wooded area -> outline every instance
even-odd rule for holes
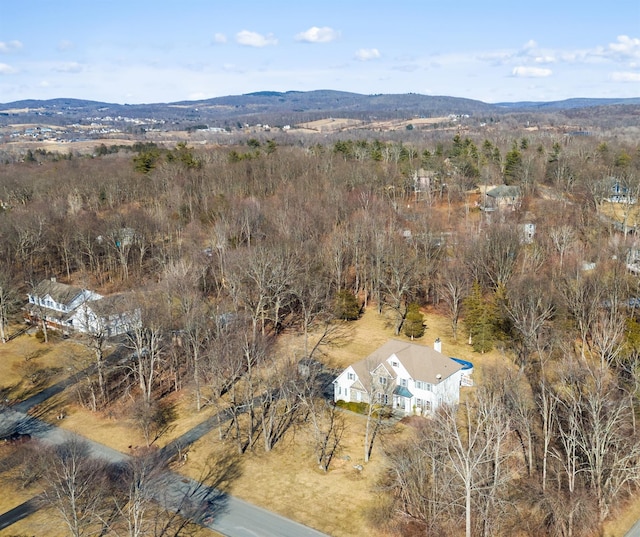
[[[232,409],[231,424],[224,430],[241,454],[248,450],[272,450],[290,427],[312,424],[317,465],[329,473],[341,436],[340,415],[324,399],[326,374],[300,375],[300,361],[323,361],[323,350],[339,329],[365,307],[393,313],[395,334],[411,336],[421,327],[419,308],[434,308],[449,319],[453,337],[468,341],[478,353],[503,349],[504,366],[483,373],[482,382],[458,408],[446,408],[430,418],[417,418],[412,440],[385,446],[387,472],[379,484],[380,503],[371,515],[372,523],[403,535],[542,535],[571,537],[595,535],[640,486],[640,432],[636,423],[640,402],[640,323],[637,316],[639,278],[627,268],[636,260],[636,204],[640,196],[640,147],[624,137],[578,136],[514,130],[491,136],[451,132],[416,141],[338,138],[317,143],[287,144],[283,139],[250,138],[241,144],[196,147],[138,144],[131,149],[100,146],[90,155],[61,155],[38,151],[0,166],[0,337],[8,339],[27,293],[46,277],[105,293],[127,292],[142,321],[124,340],[133,357],[126,368],[102,365],[102,340],[94,335],[83,338],[95,353],[101,376],[89,377],[78,392],[79,402],[97,411],[124,397],[134,397],[136,418],[149,445],[163,432],[163,398],[178,390],[193,394],[197,410],[216,404]],[[520,187],[518,203],[488,211],[486,190],[502,184]],[[273,351],[278,337],[291,332],[304,334],[304,354],[285,356]],[[613,185],[622,190],[627,202],[611,202]],[[533,236],[525,236],[525,223],[535,225]]]

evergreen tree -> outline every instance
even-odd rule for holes
[[[348,320],[350,321],[358,319],[360,314],[360,307],[356,296],[350,290],[343,290],[338,293],[336,299],[336,317],[343,320]]]
[[[404,334],[412,339],[423,337],[425,330],[424,316],[420,310],[418,303],[411,303],[408,308],[404,323]]]
[[[464,300],[464,323],[469,333],[469,337],[470,343],[476,352],[484,353],[491,350],[496,336],[496,330],[498,319],[498,312],[493,299],[484,296],[480,285],[477,281],[473,284],[470,295]]]

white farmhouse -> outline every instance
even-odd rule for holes
[[[441,343],[438,338],[434,343],[434,348],[398,340],[390,340],[367,357],[346,368],[334,381],[334,401],[342,400],[346,402],[373,402],[391,405],[395,411],[405,415],[430,413],[434,411],[442,404],[455,404],[459,402],[460,385],[472,385],[469,376],[472,371],[472,363],[447,357],[441,353]]]
[[[28,296],[28,303],[26,307],[26,318],[31,322],[45,322],[48,327],[68,333],[72,331],[109,336],[121,334],[131,330],[140,320],[140,312],[136,310],[132,311],[127,299],[123,294],[103,296],[93,291],[72,286],[58,282],[54,278],[41,281]]]

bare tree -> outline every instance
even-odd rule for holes
[[[443,464],[451,470],[462,485],[465,520],[465,536],[471,537],[473,530],[474,501],[484,498],[485,506],[477,514],[485,515],[474,522],[484,529],[482,534],[489,535],[493,533],[490,523],[496,523],[495,512],[492,508],[505,485],[513,478],[507,470],[505,466],[510,454],[506,446],[506,440],[510,430],[509,420],[500,402],[496,400],[495,395],[482,392],[473,404],[468,401],[462,404],[458,415],[453,407],[445,406],[436,414],[439,437],[445,448],[445,458]]]
[[[555,306],[546,288],[546,282],[530,277],[525,277],[516,283],[512,281],[508,287],[507,294],[507,299],[504,304],[504,308],[515,329],[520,344],[518,353],[519,363],[522,369],[526,367],[530,354],[536,346],[536,340],[540,336],[543,326],[554,316]]]
[[[382,430],[385,420],[390,417],[392,393],[394,388],[394,380],[391,374],[383,364],[367,363],[366,365],[368,376],[363,379],[363,386],[365,390],[364,398],[367,405],[367,409],[364,442],[364,461],[368,462],[372,454],[375,441],[377,437]]]
[[[561,271],[563,267],[565,254],[572,246],[575,240],[575,231],[571,226],[565,225],[561,225],[551,229],[549,233],[552,242],[560,257],[559,261],[560,269]]]
[[[0,340],[5,344],[8,340],[7,329],[11,315],[17,311],[19,303],[18,296],[15,288],[11,280],[11,275],[7,266],[0,266]]]
[[[143,400],[147,405],[151,403],[153,392],[165,350],[165,339],[166,329],[162,315],[159,310],[159,304],[148,295],[143,296],[131,303],[131,309],[140,313],[139,322],[134,323],[130,331],[126,333],[128,347],[133,351],[131,368],[135,375]]]
[[[73,438],[61,444],[45,449],[39,448],[36,453],[38,468],[45,487],[42,497],[47,504],[51,506],[62,520],[71,535],[75,537],[100,534],[104,531],[109,511],[105,501],[109,490],[104,463],[91,457],[87,444],[77,439]]]
[[[440,297],[445,303],[450,320],[454,340],[457,340],[458,325],[463,306],[464,299],[468,294],[470,286],[470,281],[468,272],[465,266],[457,260],[451,259],[444,263],[443,270],[440,275],[439,285],[440,293]]]
[[[492,225],[487,231],[485,237],[478,240],[479,244],[477,244],[478,249],[475,255],[485,277],[491,284],[495,288],[506,284],[513,274],[521,247],[519,231],[514,226],[500,225]]]

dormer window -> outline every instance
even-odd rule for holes
[[[394,367],[398,367],[399,365],[398,361],[394,360],[393,361],[392,359],[391,364]]]

